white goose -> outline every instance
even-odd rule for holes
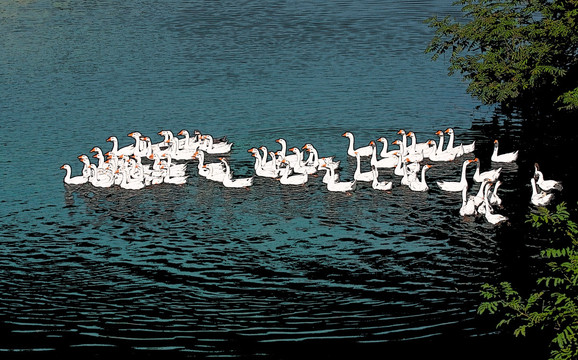
[[[340,174],[335,171],[336,169],[334,166],[332,169],[332,167],[325,163],[321,163],[319,166],[320,171],[321,170],[327,170],[331,169],[334,171],[326,171],[325,174],[322,179],[322,182],[326,184],[330,181],[337,182],[339,182],[340,176],[338,175]]]
[[[396,140],[391,144],[399,145],[400,147],[400,154],[406,154],[402,156],[405,158],[409,158],[411,162],[419,162],[423,161],[424,157],[423,150],[421,150],[418,152],[412,153],[408,152],[403,141],[397,140]]]
[[[82,175],[71,177],[71,167],[69,164],[65,164],[60,167],[60,168],[66,170],[66,173],[64,179],[63,177],[63,181],[65,184],[74,185],[84,184],[84,183],[88,182],[89,178]]]
[[[372,149],[370,145],[369,145],[355,149],[354,146],[354,140],[355,142],[354,135],[350,132],[346,132],[342,134],[343,137],[347,137],[349,140],[349,144],[347,152],[348,155],[354,157],[355,157],[357,152],[361,157],[367,157],[371,156],[372,152]]]
[[[90,169],[91,164],[90,160],[88,156],[83,154],[84,155],[79,155],[78,158],[83,164],[82,174],[83,176],[88,177],[91,175],[91,167]]]
[[[377,168],[393,168],[397,165],[398,161],[398,157],[395,155],[384,157],[378,160],[377,157],[377,151],[375,142],[371,141],[370,145],[372,148],[372,153],[370,162],[372,166],[374,166]]]
[[[271,178],[276,178],[280,175],[280,171],[276,168],[272,169],[267,168],[267,169],[263,168],[262,163],[262,162],[258,149],[254,148],[247,151],[252,152],[252,156],[255,157],[255,163],[254,167],[256,176]],[[254,149],[256,151],[250,151]]]
[[[499,144],[498,139],[494,140],[494,147],[493,152],[491,157],[491,161],[496,162],[501,162],[508,163],[516,161],[518,156],[518,150],[511,152],[500,154],[498,154],[498,150]]]
[[[436,144],[434,140],[429,140],[428,143],[432,148],[432,149],[429,155],[429,159],[433,161],[439,162],[440,161],[452,161],[456,158],[456,154],[455,153],[440,151],[441,146],[440,145],[443,145],[443,139],[440,139],[440,144]]]
[[[281,149],[277,152],[280,157],[279,162],[284,159],[287,161],[290,166],[295,166],[295,165],[298,160],[298,155],[296,154],[287,154],[287,144],[285,139],[281,138],[280,138],[275,140],[275,141],[281,145]]]
[[[459,213],[461,216],[467,216],[476,215],[476,208],[474,200],[474,196],[470,195],[469,197],[467,194],[468,188],[467,186],[462,189],[462,204],[460,208]]]
[[[317,167],[313,165],[306,165],[303,160],[303,154],[298,148],[294,147],[290,149],[288,149],[292,152],[297,155],[297,160],[293,167],[293,171],[296,173],[303,174],[307,174],[311,175],[316,173],[317,171]]]
[[[104,173],[99,173],[98,169],[97,169],[95,164],[91,164],[90,167],[91,171],[91,175],[89,181],[93,186],[97,187],[106,188],[110,187],[115,184],[115,180],[116,178],[112,172],[113,171],[107,171]]]
[[[410,183],[414,181],[418,181],[417,176],[417,171],[411,171],[408,169],[408,165],[410,161],[407,157],[406,159],[403,163],[402,167],[403,173],[402,180],[401,178],[400,183],[403,185],[409,186]]]
[[[328,178],[327,186],[327,190],[333,192],[347,192],[352,191],[356,189],[356,180],[350,181],[341,182],[337,181],[333,168],[329,167],[325,164],[322,164],[322,169],[326,170],[326,171],[332,173]]]
[[[202,150],[198,150],[192,158],[198,160],[198,165],[197,167],[199,175],[200,175],[210,180],[218,182],[223,182],[225,177],[226,173],[225,169],[222,163],[213,163],[205,164],[204,161],[205,155]]]
[[[487,221],[491,223],[492,224],[497,224],[504,221],[508,220],[509,219],[505,216],[500,214],[497,214],[493,213],[493,210],[490,204],[489,205],[488,197],[492,183],[488,182],[486,186],[485,194],[484,199],[485,210],[484,215]]]
[[[253,177],[243,178],[238,178],[234,179],[228,163],[224,158],[218,158],[223,164],[225,168],[225,173],[223,181],[223,186],[230,188],[239,188],[244,187],[246,188],[252,186],[253,182]]]
[[[291,166],[286,166],[280,170],[282,175],[279,180],[281,184],[286,185],[304,185],[308,180],[308,173],[299,173],[293,172],[293,175],[289,176],[292,171]],[[284,160],[282,160],[283,165],[288,163]]]
[[[463,148],[459,149],[459,146],[455,147],[454,148],[454,144],[455,134],[453,128],[449,128],[445,130],[445,133],[449,134],[450,138],[448,141],[447,149],[458,149],[456,151],[461,152],[463,151],[463,154],[472,153],[475,149],[475,142],[474,140],[471,144],[465,145],[463,145]]]
[[[144,181],[141,181],[136,179],[132,179],[128,173],[128,169],[117,169],[115,173],[121,178],[120,187],[124,189],[135,190],[141,189],[145,187]]]
[[[433,150],[433,149],[428,142],[422,143],[418,143],[416,137],[415,132],[411,131],[406,135],[411,138],[412,142],[408,147],[408,152],[411,153],[422,153],[424,157],[429,157],[429,156]]]
[[[247,151],[250,152],[255,153],[255,155],[261,159],[261,167],[265,170],[270,171],[274,171],[279,168],[280,160],[278,162],[274,152],[269,152],[265,146],[262,146],[258,148],[252,148]],[[271,158],[271,161],[266,160],[270,154]],[[262,154],[258,150],[262,150]]]
[[[230,152],[234,143],[228,142],[215,142],[213,136],[207,134],[200,137],[204,141],[199,147],[205,151],[210,154],[225,154]]]
[[[498,180],[494,185],[494,187],[492,193],[489,194],[489,198],[488,200],[491,205],[494,205],[501,206],[502,202],[501,198],[497,195],[497,191],[502,182]]]
[[[534,163],[535,170],[535,174],[536,182],[539,188],[545,191],[556,190],[562,191],[563,187],[561,181],[551,180],[544,180],[544,176],[542,172],[539,170],[539,166],[538,163]]]
[[[90,152],[95,152],[95,155],[92,156],[98,160],[97,168],[98,168],[102,169],[106,167],[104,155],[102,151],[99,147],[93,147]]]
[[[388,142],[386,138],[384,137],[380,137],[380,138],[376,140],[384,144],[383,145],[381,152],[380,150],[380,156],[381,158],[392,157],[396,155],[394,154],[400,151],[399,149],[392,150],[388,150]]]
[[[494,182],[499,178],[502,168],[494,169],[490,170],[480,173],[480,163],[479,158],[475,158],[474,160],[477,164],[475,172],[473,176],[473,180],[477,182],[481,182],[485,179],[487,179],[493,182]]]
[[[191,151],[192,150],[193,151],[197,150],[200,145],[200,140],[199,142],[198,136],[191,137],[188,131],[184,129],[183,129],[176,135],[183,136],[185,137],[183,139],[179,139],[179,149],[183,149]]]
[[[363,172],[361,170],[361,166],[360,155],[356,150],[355,154],[356,158],[356,169],[354,173],[354,178],[356,181],[360,181],[369,182],[373,181],[374,175],[375,174],[371,171]]]
[[[421,180],[417,181],[417,179],[413,181],[410,181],[409,186],[410,189],[414,191],[427,191],[429,188],[426,181],[425,176],[426,171],[430,169],[431,165],[427,164],[423,166],[421,173]]]
[[[379,175],[377,167],[376,167],[372,165],[373,178],[372,183],[372,188],[378,190],[385,190],[383,191],[391,190],[393,185],[391,181],[378,181],[378,175]]]
[[[456,182],[446,181],[437,181],[437,183],[440,188],[441,189],[445,191],[462,191],[464,187],[468,185],[466,177],[466,171],[467,165],[474,161],[472,160],[467,160],[463,162],[460,181]]]
[[[554,194],[541,191],[539,192],[537,188],[535,179],[532,176],[531,180],[532,192],[531,199],[531,203],[536,206],[545,206],[549,204],[552,200]]]
[[[176,164],[172,162],[173,157],[168,153],[164,153],[160,155],[160,157],[166,159],[166,166],[169,176],[184,176],[186,172],[186,163],[180,164]],[[192,155],[187,158],[191,158],[194,156],[194,152]]]

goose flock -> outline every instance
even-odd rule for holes
[[[352,181],[340,180],[340,161],[333,156],[320,157],[315,147],[309,142],[300,148],[294,147],[289,148],[283,137],[276,140],[280,147],[277,151],[269,151],[264,145],[246,150],[254,157],[254,175],[250,177],[236,177],[225,157],[219,157],[219,162],[205,163],[206,154],[223,155],[230,153],[233,145],[226,137],[220,138],[195,130],[191,136],[187,130],[181,130],[176,136],[169,130],[163,130],[158,133],[164,139],[154,144],[150,138],[138,132],[127,134],[134,140],[133,144],[120,148],[116,137],[112,136],[107,139],[112,145],[110,151],[105,153],[97,146],[90,151],[97,160],[94,164],[87,155],[77,156],[83,164],[82,174],[73,177],[71,167],[68,163],[61,166],[66,172],[63,180],[65,184],[74,185],[89,183],[96,187],[118,187],[135,190],[162,183],[182,185],[188,181],[187,164],[191,161],[197,161],[197,169],[200,176],[230,188],[247,188],[253,185],[254,176],[276,179],[283,185],[303,185],[319,172],[325,172],[322,180],[328,191],[349,193],[356,190],[358,183],[366,182],[372,189],[386,191],[393,189],[393,182],[379,179],[379,169],[393,169],[393,174],[400,177],[399,184],[413,191],[429,191],[429,186],[426,180],[426,172],[432,167],[431,163],[454,161],[465,154],[474,153],[475,143],[455,145],[455,133],[451,127],[444,131],[436,131],[439,141],[429,140],[419,144],[414,132],[397,131],[400,138],[390,143],[398,147],[390,150],[386,137],[375,139],[383,144],[379,152],[375,141],[361,147],[355,147],[355,137],[350,131],[341,135],[349,140],[347,155],[356,159],[356,166]],[[480,158],[463,160],[459,181],[436,181],[437,185],[442,191],[462,192],[462,204],[458,213],[463,216],[483,215],[488,222],[497,224],[507,220],[506,216],[494,212],[493,206],[501,206],[501,199],[496,192],[502,183],[499,179],[502,167],[480,172]],[[537,206],[544,206],[551,202],[553,196],[552,191],[562,190],[560,182],[545,179],[535,163],[535,174],[531,181],[532,190],[531,203]],[[499,141],[495,139],[493,152],[490,159],[495,164],[516,162],[519,151],[498,154]],[[480,184],[477,195],[468,195],[469,186],[466,171],[470,164],[477,165],[472,181]],[[362,159],[370,166],[371,171],[362,171]],[[444,146],[446,133],[450,137]],[[426,158],[430,163],[421,165]]]

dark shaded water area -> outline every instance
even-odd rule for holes
[[[530,127],[528,114],[505,115],[498,110],[477,106],[458,79],[447,77],[444,62],[433,63],[422,53],[432,33],[421,21],[431,15],[456,12],[447,1],[373,2],[221,2],[187,1],[72,4],[68,2],[27,1],[4,3],[0,18],[0,123],[2,127],[0,150],[0,352],[1,358],[64,356],[186,357],[289,358],[313,354],[319,358],[386,357],[398,350],[410,358],[433,354],[456,358],[501,357],[520,352],[537,353],[537,343],[496,332],[494,320],[476,316],[480,284],[504,278],[522,283],[534,266],[532,258],[542,241],[520,236],[528,210],[533,162],[539,162],[545,175],[569,184],[557,199],[576,199],[571,184],[573,144],[562,126]],[[396,181],[391,192],[378,192],[363,184],[352,195],[328,193],[318,176],[302,187],[283,186],[271,179],[256,178],[251,189],[229,189],[198,176],[195,162],[189,162],[186,186],[164,184],[137,191],[63,185],[61,164],[70,163],[76,175],[80,171],[79,154],[88,154],[93,145],[108,150],[107,138],[115,134],[123,145],[131,143],[125,134],[137,130],[159,142],[158,130],[198,129],[217,136],[226,135],[235,144],[228,158],[236,176],[252,175],[253,160],[246,149],[262,145],[277,151],[276,139],[283,136],[292,147],[312,142],[322,155],[335,155],[342,163],[342,178],[351,178],[355,164],[346,154],[347,141],[340,134],[351,130],[361,145],[382,136],[394,141],[400,128],[417,133],[420,143],[453,126],[459,143],[476,142],[476,152],[449,163],[435,163],[427,175],[430,191],[419,194],[399,185],[399,179],[385,169],[380,176]],[[480,157],[482,170],[495,166],[489,160],[495,137],[503,152],[520,149],[519,162],[503,166],[502,212],[511,222],[496,227],[479,218],[460,218],[461,194],[440,191],[434,181],[458,179],[463,158]]]

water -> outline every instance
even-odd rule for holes
[[[237,177],[251,175],[253,162],[246,149],[262,145],[277,151],[276,139],[283,136],[292,147],[312,142],[322,155],[334,155],[343,162],[342,178],[352,178],[354,162],[347,158],[344,131],[352,131],[360,145],[384,135],[392,142],[400,128],[416,132],[421,142],[452,125],[460,142],[477,141],[482,167],[488,169],[492,138],[479,128],[493,113],[470,98],[459,79],[446,77],[446,63],[432,63],[423,51],[432,33],[422,21],[431,15],[457,12],[446,0],[326,2],[308,1],[138,1],[129,2],[1,1],[0,42],[1,203],[0,212],[0,352],[52,354],[121,352],[143,356],[160,350],[187,356],[269,356],[300,348],[336,350],[351,347],[362,352],[377,344],[434,342],[450,335],[465,339],[493,337],[493,326],[481,326],[475,315],[480,285],[502,274],[501,248],[494,238],[496,229],[480,219],[467,221],[459,218],[460,194],[442,193],[434,181],[459,177],[461,161],[435,165],[427,174],[431,190],[422,194],[403,188],[389,171],[381,176],[397,181],[392,192],[377,192],[364,185],[351,195],[328,193],[317,177],[303,187],[283,186],[273,180],[258,178],[250,189],[228,189],[199,177],[191,162],[186,186],[162,185],[134,191],[63,186],[61,164],[70,163],[75,174],[80,172],[79,154],[88,154],[93,145],[109,150],[108,136],[116,135],[123,146],[132,142],[124,135],[136,130],[158,141],[159,130],[197,129],[217,136],[226,135],[235,144],[228,158]],[[505,152],[519,129],[515,125],[503,136]],[[505,166],[504,181],[516,176],[517,166]],[[514,192],[504,185],[505,199]]]

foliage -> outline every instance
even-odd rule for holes
[[[509,325],[515,327],[514,336],[525,335],[530,328],[537,328],[552,334],[551,349],[551,359],[562,360],[578,358],[578,241],[576,237],[578,233],[578,227],[576,223],[569,219],[570,215],[564,203],[558,205],[554,213],[545,208],[540,208],[529,216],[527,221],[535,230],[544,231],[554,237],[553,247],[543,250],[540,254],[541,258],[547,261],[547,272],[537,280],[537,290],[526,298],[522,297],[508,282],[503,282],[498,285],[483,284],[481,293],[484,300],[478,308],[478,313],[482,314],[486,312],[493,314],[500,312],[504,317],[497,326]]]
[[[447,51],[450,55],[449,75],[459,71],[469,83],[467,91],[487,104],[511,102],[529,96],[537,97],[547,94],[554,94],[555,101],[563,108],[570,110],[578,109],[578,89],[577,85],[578,65],[578,0],[458,0],[453,4],[462,6],[461,10],[465,17],[461,22],[448,16],[443,18],[433,17],[426,20],[430,27],[435,28],[435,35],[426,49],[426,53],[433,53],[432,59],[436,60]]]

